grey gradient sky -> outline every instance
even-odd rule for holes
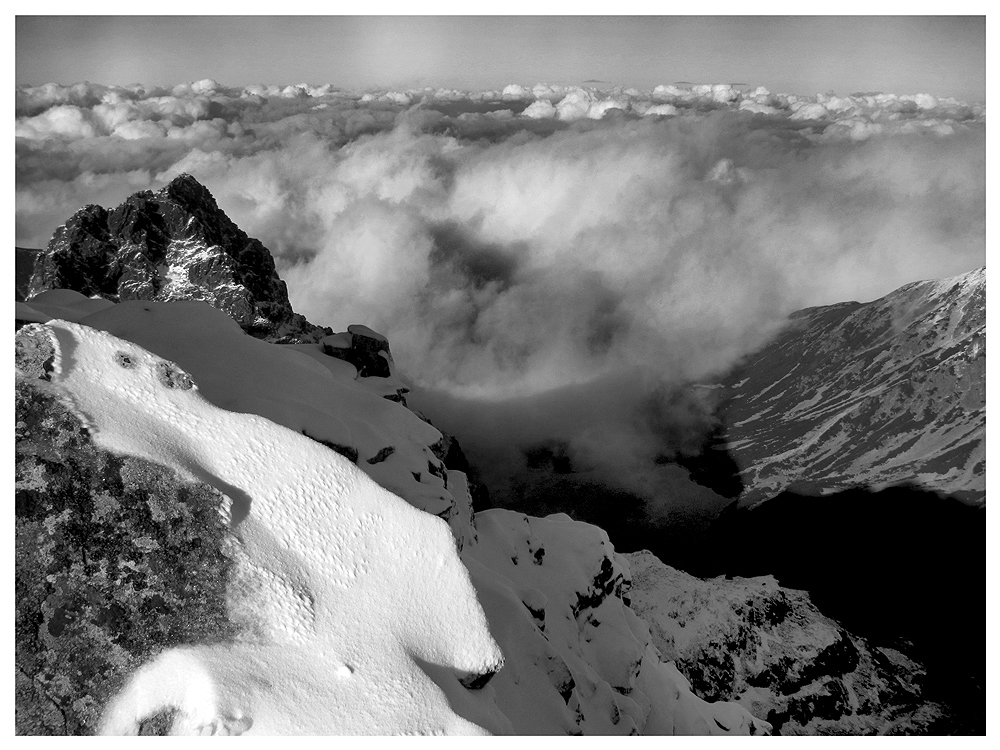
[[[225,85],[327,83],[346,88],[443,86],[466,89],[498,88],[510,83],[580,83],[590,78],[642,88],[679,81],[747,83],[789,93],[879,91],[901,94],[922,92],[974,101],[985,100],[986,21],[984,16],[929,17],[925,16],[661,16],[657,17],[533,16],[238,17],[144,16],[19,16],[16,20],[15,79],[22,84],[93,82],[111,84],[140,83],[166,85],[211,78]]]

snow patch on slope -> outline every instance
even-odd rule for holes
[[[92,313],[114,306],[114,302],[101,298],[89,298],[76,291],[65,289],[52,289],[41,293],[25,302],[16,302],[15,315],[17,319],[32,322],[46,322],[54,318],[76,321]]]

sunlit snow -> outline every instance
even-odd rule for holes
[[[143,669],[109,709],[102,730],[109,733],[133,730],[151,704],[180,706],[185,727],[215,727],[250,721],[248,731],[262,734],[321,733],[476,732],[479,728],[452,712],[444,692],[419,665],[442,666],[453,682],[496,671],[504,660],[490,632],[447,525],[379,487],[347,460],[310,439],[260,417],[217,409],[194,388],[169,387],[163,373],[175,367],[133,344],[85,326],[55,320],[49,324],[59,345],[54,383],[69,394],[101,447],[157,461],[215,486],[231,498],[245,553],[244,573],[259,584],[246,610],[265,623],[266,641],[191,647],[168,653]],[[159,684],[163,693],[147,691]]]

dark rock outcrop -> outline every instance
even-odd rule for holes
[[[15,301],[23,301],[27,298],[35,262],[38,256],[43,251],[36,249],[15,247]]]
[[[362,325],[350,325],[346,333],[337,334],[323,341],[323,350],[325,354],[347,361],[356,367],[360,377],[377,377],[388,378],[391,374],[390,364],[392,360],[388,342],[385,337]]]
[[[429,447],[433,454],[443,463],[446,470],[460,471],[466,475],[471,500],[476,510],[483,510],[493,507],[488,487],[482,481],[478,469],[468,461],[459,441],[455,436],[442,432],[441,439]],[[433,425],[432,420],[416,409],[411,409],[421,420]]]
[[[238,629],[227,616],[225,587],[233,566],[234,539],[223,512],[224,497],[207,485],[189,482],[164,467],[135,458],[114,455],[96,446],[79,418],[47,386],[53,351],[47,336],[31,326],[17,335],[15,538],[15,729],[18,735],[93,734],[105,702],[119,690],[133,670],[161,650],[184,643],[209,643],[232,639]]]
[[[779,586],[773,577],[701,580],[663,564],[647,551],[624,555],[631,568],[630,607],[649,624],[653,641],[666,659],[672,659],[690,682],[693,693],[707,700],[733,700],[772,725],[778,734],[884,734],[943,733],[953,728],[948,709],[927,695],[925,669],[897,650],[877,646],[851,633],[816,609],[805,592]]]
[[[624,573],[606,553],[601,558],[600,568],[587,590],[576,594],[577,598],[576,603],[571,607],[574,617],[578,617],[581,612],[587,609],[595,609],[610,597],[616,597],[621,598],[628,587]],[[544,556],[544,548],[540,547],[533,551],[531,557],[536,564],[540,564]]]
[[[183,173],[157,192],[143,191],[132,195],[112,211],[96,205],[85,206],[56,231],[46,250],[37,257],[27,294],[28,298],[48,289],[64,288],[115,301],[134,299],[164,301],[176,299],[203,300],[232,316],[247,333],[262,339],[283,343],[311,343],[333,332],[313,325],[291,310],[285,283],[279,278],[270,252],[257,240],[249,237],[220,209],[210,191],[189,175]]]
[[[323,354],[351,363],[357,370],[358,377],[387,379],[387,387],[383,397],[407,407],[406,395],[410,390],[395,375],[395,368],[387,338],[364,325],[354,325],[348,326],[348,331],[327,336],[321,340]]]
[[[815,606],[857,635],[897,650],[925,666],[927,673],[925,694],[948,706],[957,723],[955,732],[985,733],[986,643],[987,538],[986,510],[915,487],[901,486],[874,492],[857,489],[819,496],[786,492],[750,509],[729,508],[713,526],[708,542],[714,557],[697,575],[774,575],[785,586],[808,590]]]

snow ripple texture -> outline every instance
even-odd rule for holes
[[[483,733],[484,728],[453,712],[447,696],[462,689],[496,731],[505,729],[502,717],[490,714],[488,693],[464,691],[459,682],[495,673],[504,663],[447,524],[383,489],[343,457],[308,438],[255,415],[230,412],[213,406],[183,377],[163,379],[162,373],[176,366],[127,341],[85,326],[54,319],[46,326],[54,335],[58,352],[53,382],[85,417],[100,447],[162,463],[218,488],[232,500],[232,514],[246,553],[244,614],[268,624],[266,632],[241,643],[173,648],[142,667],[106,710],[100,731],[106,734],[136,733],[140,720],[169,707],[178,710],[174,733],[221,734]]]

